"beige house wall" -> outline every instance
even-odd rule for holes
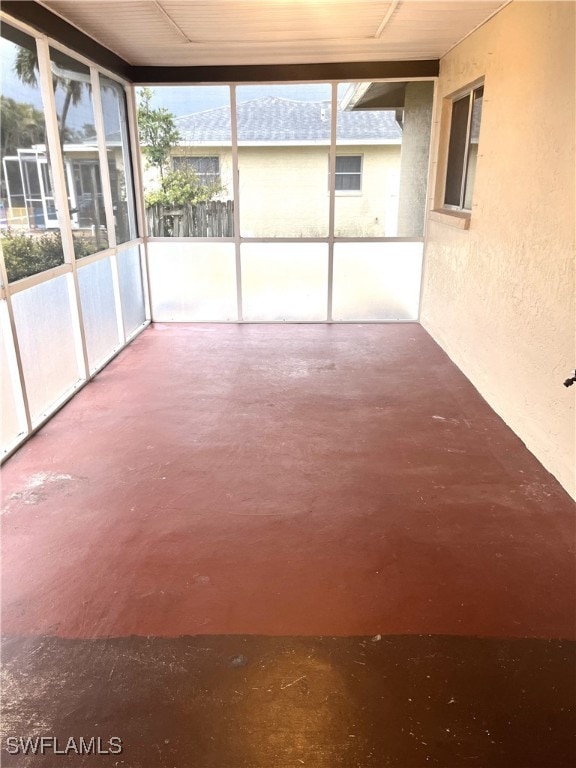
[[[328,235],[329,194],[328,185],[328,164],[329,148],[325,146],[259,146],[239,148],[240,200],[241,234],[248,237],[323,237]],[[337,154],[362,155],[362,188],[360,192],[336,192],[335,231],[339,236],[395,236],[397,227],[400,156],[400,145],[372,145],[368,146],[347,146],[338,149]],[[218,147],[178,149],[174,154],[220,157],[221,179],[227,191],[221,199],[228,199],[232,192],[232,160],[230,148]]]
[[[484,76],[484,100],[470,230],[462,230],[436,220],[429,220],[421,321],[493,407],[573,496],[575,492],[575,388],[561,386],[576,364],[574,291],[575,171],[574,143],[575,133],[575,5],[570,2],[513,2],[441,60],[437,122],[435,206],[441,206],[449,114],[444,99]],[[530,485],[530,476],[521,480]]]

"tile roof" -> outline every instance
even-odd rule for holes
[[[299,101],[267,96],[237,104],[238,143],[295,142],[303,143],[330,142],[331,104],[327,101]],[[347,112],[339,110],[337,118],[338,124],[338,139],[343,141],[364,140],[399,141],[402,135],[393,111],[365,111]],[[181,143],[214,142],[230,143],[230,111],[227,106],[175,118],[175,123],[182,137]]]

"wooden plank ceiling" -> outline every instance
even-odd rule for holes
[[[45,0],[42,4],[133,65],[179,66],[310,63],[431,59],[439,58],[461,39],[505,5],[509,0],[397,0],[389,2],[377,0]]]

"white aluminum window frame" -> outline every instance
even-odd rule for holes
[[[31,436],[35,433],[133,339],[150,324],[150,304],[145,239],[140,233],[144,233],[143,195],[140,183],[134,97],[132,85],[111,71],[97,65],[92,61],[4,12],[0,11],[0,22],[23,32],[35,40],[38,58],[39,84],[46,127],[46,144],[51,160],[54,189],[54,201],[58,214],[58,226],[61,233],[64,261],[58,266],[9,283],[3,255],[0,248],[0,300],[5,300],[10,332],[6,341],[9,355],[15,362],[15,370],[10,374],[17,400],[21,404],[26,428],[16,441],[0,448],[0,461],[5,461]],[[71,174],[70,164],[64,162],[58,132],[58,125],[51,74],[50,48],[60,51],[89,67],[95,123],[98,134],[98,159],[103,191],[109,247],[82,259],[75,259],[72,236],[74,223],[70,214],[68,197],[65,174]],[[79,376],[79,380],[54,403],[39,420],[32,421],[11,297],[20,292],[54,279],[62,275],[69,275],[69,296],[72,315],[72,331],[75,339]],[[109,181],[99,78],[101,74],[119,84],[126,95],[129,141],[127,149],[130,154],[136,216],[138,227],[134,238],[121,244],[116,244],[111,190]],[[78,270],[100,259],[111,259],[115,308],[118,321],[118,344],[96,369],[90,370],[78,281]],[[143,324],[128,335],[124,329],[117,257],[119,253],[135,247],[139,248],[145,310]],[[40,183],[43,190],[43,181],[39,164]],[[71,184],[71,195],[75,187]]]
[[[241,244],[251,242],[322,242],[328,244],[327,319],[321,323],[332,323],[333,260],[335,242],[424,242],[425,232],[418,238],[380,237],[335,237],[334,232],[335,202],[336,195],[335,182],[330,183],[328,236],[318,238],[250,238],[240,236],[240,204],[238,170],[238,145],[236,111],[236,87],[253,83],[235,82],[227,83],[230,95],[234,214],[235,236],[231,238],[152,238],[147,234],[142,179],[142,161],[137,131],[135,87],[116,74],[12,17],[8,13],[0,11],[0,19],[5,23],[27,34],[36,41],[40,72],[40,83],[46,123],[47,141],[53,165],[54,193],[63,245],[64,264],[13,282],[8,282],[3,258],[0,254],[0,299],[5,300],[11,334],[7,341],[10,353],[16,362],[13,381],[17,395],[21,399],[27,430],[15,443],[4,450],[2,461],[7,458],[79,390],[151,322],[150,291],[147,263],[147,245],[149,241],[184,242],[233,242],[236,254],[237,322],[243,323],[242,301]],[[73,224],[70,217],[65,175],[67,170],[62,157],[50,71],[50,48],[61,51],[89,67],[93,96],[95,123],[98,131],[98,149],[110,247],[80,260],[75,259],[72,238]],[[70,296],[79,367],[81,378],[69,392],[64,393],[40,421],[32,424],[11,299],[14,294],[69,273]],[[137,236],[121,245],[116,242],[107,160],[99,79],[100,74],[120,84],[126,94],[129,141],[136,219],[138,227]],[[119,327],[119,346],[95,370],[90,371],[78,284],[78,270],[95,261],[111,258],[116,310]],[[139,247],[146,320],[128,336],[123,327],[117,257],[120,252]],[[305,82],[322,82],[331,86],[331,135],[329,151],[329,170],[331,180],[335,179],[337,99],[337,87],[341,80]],[[437,77],[421,78],[383,78],[381,82],[432,81],[437,85]],[[287,85],[285,81],[270,81],[265,84]],[[360,79],[346,79],[345,82],[364,82]],[[429,179],[432,155],[430,150],[428,172]],[[433,142],[434,124],[430,138],[430,149]],[[204,83],[209,86],[223,83]],[[434,103],[437,99],[435,86]]]
[[[234,211],[234,237],[205,238],[201,237],[155,237],[146,232],[145,242],[184,243],[230,242],[235,244],[237,289],[237,323],[249,322],[255,324],[265,321],[244,321],[242,307],[241,245],[245,243],[327,243],[329,247],[328,264],[327,308],[326,319],[318,322],[330,324],[334,322],[344,323],[356,321],[334,321],[332,312],[334,244],[340,242],[411,242],[424,243],[427,229],[427,216],[423,223],[423,233],[421,237],[393,237],[389,236],[345,237],[335,235],[335,202],[337,197],[363,194],[356,191],[335,191],[335,183],[329,182],[328,235],[321,237],[249,237],[240,235],[240,210],[242,202],[239,193],[239,174],[236,93],[237,88],[244,85],[255,85],[251,82],[236,81],[227,84],[230,91],[231,146]],[[337,141],[337,121],[338,85],[345,83],[364,83],[365,79],[351,78],[342,80],[288,81],[266,81],[263,85],[287,85],[326,84],[331,87],[331,125],[329,149],[329,181],[335,178],[335,155],[346,155],[346,145]],[[369,82],[430,82],[434,83],[432,114],[436,113],[438,77],[373,78]],[[430,130],[427,176],[427,189],[431,190],[432,151],[435,134],[435,124],[433,119]],[[177,83],[178,86],[210,87],[222,87],[222,82],[199,83]],[[364,323],[391,322],[419,322],[419,317],[414,320],[368,320]],[[134,87],[155,87],[159,83],[139,82]],[[143,155],[139,153],[140,162],[139,173],[141,179],[143,172]],[[432,199],[429,192],[427,209],[431,207]],[[138,199],[143,199],[143,189]],[[281,321],[266,321],[272,323]]]

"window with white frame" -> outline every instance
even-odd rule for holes
[[[337,155],[335,159],[336,163],[335,168],[335,190],[340,192],[355,191],[361,191],[362,185],[362,155]]]
[[[3,22],[0,34],[1,97],[0,102],[0,294],[0,357],[2,361],[2,401],[0,409],[0,459],[5,458],[35,429],[100,368],[146,323],[146,306],[139,243],[118,251],[116,245],[136,236],[127,123],[127,107],[123,82],[107,77],[95,66],[16,20],[14,25]],[[128,216],[130,225],[121,230],[120,216]],[[121,114],[112,119],[113,108]]]
[[[56,230],[58,225],[54,199],[52,165],[46,151],[46,128],[37,63],[36,40],[25,32],[3,23],[0,38],[0,65],[3,96],[0,100],[0,133],[2,156],[0,167],[0,240],[9,283],[63,265],[64,259],[61,239]]]
[[[220,160],[219,156],[175,156],[173,159],[173,166],[174,170],[191,169],[195,172],[200,183],[205,186],[212,186],[220,183]]]
[[[453,100],[452,107],[444,199],[444,206],[451,209],[469,211],[472,207],[472,198],[478,154],[478,147],[484,86],[480,85]]]

